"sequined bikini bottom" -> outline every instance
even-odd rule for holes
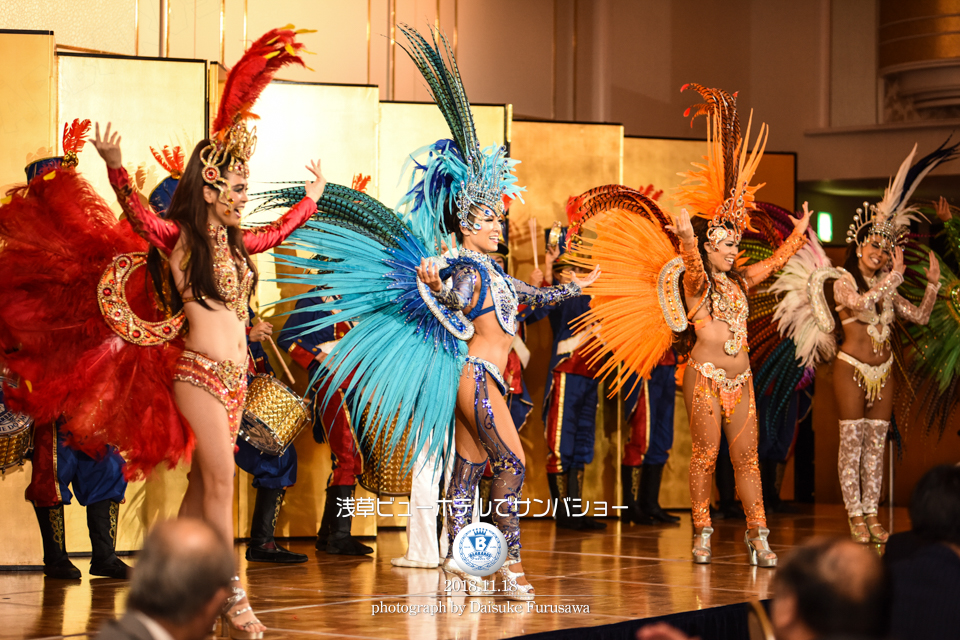
[[[507,387],[500,371],[497,366],[490,362],[478,357],[468,355],[464,364],[472,364],[476,368],[484,369],[493,379],[496,383],[501,395],[506,395],[507,391]]]
[[[222,403],[227,413],[231,443],[235,442],[242,418],[244,401],[247,385],[247,366],[245,361],[242,365],[228,360],[216,361],[196,351],[185,350],[175,363],[174,380],[186,382],[207,391]]]
[[[711,363],[701,363],[691,358],[688,361],[688,365],[697,371],[705,378],[711,381],[711,386],[714,393],[719,399],[725,416],[729,418],[741,400],[743,388],[753,375],[749,369],[732,378],[728,377],[725,370],[717,367]]]
[[[862,362],[844,352],[840,351],[837,355],[838,359],[851,365],[855,368],[854,378],[860,388],[864,390],[868,406],[880,399],[882,390],[890,373],[893,361],[892,353],[887,361],[879,365],[869,365]]]

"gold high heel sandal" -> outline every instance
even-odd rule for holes
[[[777,567],[778,557],[771,549],[767,540],[770,531],[764,527],[758,527],[758,536],[754,538],[750,537],[749,530],[745,531],[744,541],[748,548],[749,565],[769,568]],[[753,542],[760,542],[761,544],[758,549]]]
[[[517,579],[524,576],[524,573],[515,573],[509,570],[507,567],[520,562],[519,560],[506,561],[503,566],[497,571],[497,584],[502,585],[503,589],[498,586],[497,591],[508,599],[518,601],[533,601],[535,598],[534,587],[530,583],[522,585],[517,583]]]
[[[467,595],[472,596],[476,596],[491,595],[492,592],[486,588],[483,578],[468,574],[460,569],[452,558],[447,558],[442,565],[442,570],[446,573],[452,574],[465,583]]]
[[[712,560],[712,551],[710,545],[710,538],[714,530],[712,527],[704,527],[699,534],[695,534],[694,538],[695,542],[692,551],[693,555],[693,559],[696,564],[710,564]]]
[[[232,612],[231,609],[247,596],[245,590],[239,586],[233,586],[231,595],[227,598],[221,612],[221,619],[222,623],[221,636],[227,636],[233,640],[262,640],[264,631],[248,631],[249,626],[263,624],[256,618],[240,625],[234,625],[233,620],[247,612],[252,612],[252,607],[248,605]],[[230,581],[239,583],[239,577],[237,576]]]
[[[889,534],[880,523],[876,514],[864,514],[864,524],[866,525],[869,532],[869,542],[884,544],[889,540]],[[869,516],[877,521],[871,524],[866,521]]]
[[[848,522],[850,530],[851,538],[855,543],[865,544],[870,542],[871,536],[865,521],[858,523],[853,523],[853,517],[863,517],[861,516],[848,517]]]

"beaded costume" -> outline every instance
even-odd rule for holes
[[[518,303],[537,306],[580,294],[578,285],[537,290],[508,276],[486,255],[454,247],[442,258],[439,249],[453,231],[443,224],[444,211],[456,214],[455,224],[464,235],[477,232],[477,215],[502,217],[504,197],[515,198],[520,193],[504,148],[481,149],[453,55],[441,34],[430,43],[412,28],[400,26],[408,42],[406,49],[425,79],[450,128],[452,139],[438,141],[411,155],[411,184],[396,213],[370,197],[329,183],[316,218],[292,235],[294,246],[319,256],[315,258],[283,257],[283,261],[321,273],[286,276],[292,281],[325,286],[328,292],[341,298],[336,304],[343,316],[358,323],[323,362],[335,386],[352,374],[356,391],[348,401],[356,413],[370,406],[369,419],[359,427],[393,448],[399,446],[403,430],[388,430],[391,424],[413,424],[406,436],[404,467],[410,470],[418,454],[426,459],[450,456],[455,424],[455,406],[473,423],[494,470],[491,498],[497,503],[493,518],[508,540],[509,563],[519,562],[519,523],[517,507],[525,471],[519,455],[506,446],[500,430],[514,428],[494,421],[493,407],[507,390],[497,365],[476,354],[468,354],[468,343],[475,334],[474,319],[492,311],[503,334],[514,336]],[[470,462],[457,455],[447,497],[464,508],[448,511],[448,534],[455,537],[472,513],[472,497],[486,463]],[[438,264],[444,287],[436,294],[417,277],[416,270],[423,258]],[[264,193],[266,207],[291,201],[299,195],[298,187]],[[491,394],[488,380],[495,384],[498,392]],[[364,442],[371,436],[360,432],[357,438]]]
[[[154,287],[144,267],[146,250],[152,245],[169,257],[181,236],[178,225],[162,219],[139,199],[124,168],[107,169],[127,222],[121,221],[68,163],[33,177],[28,187],[17,189],[0,205],[0,263],[5,277],[0,278],[0,322],[19,351],[8,359],[9,366],[26,384],[10,395],[11,404],[46,422],[65,414],[72,443],[91,455],[98,455],[111,443],[125,455],[127,477],[142,476],[163,461],[173,466],[189,458],[195,439],[173,400],[174,377],[204,388],[224,404],[234,431],[242,405],[246,363],[215,362],[198,353],[182,350],[183,314],[169,315],[153,296]],[[279,68],[290,63],[302,64],[298,54],[302,47],[292,29],[276,29],[257,39],[230,72],[205,159],[229,157],[238,172],[252,153],[255,135],[245,128],[254,102]],[[217,290],[240,320],[246,319],[247,301],[254,276],[252,264],[231,253],[224,228],[211,228]],[[271,225],[243,232],[243,243],[250,254],[276,247],[315,211],[314,203],[306,200]],[[164,164],[179,169],[176,152],[164,154]],[[209,185],[223,190],[216,176],[203,174]]]
[[[593,322],[598,339],[595,358],[611,355],[600,371],[612,378],[614,392],[634,373],[646,377],[680,333],[691,329],[698,334],[716,321],[723,322],[730,333],[718,347],[732,360],[747,350],[749,309],[747,291],[780,269],[807,242],[804,235],[793,231],[785,239],[775,232],[778,246],[763,259],[748,266],[743,273],[707,273],[698,246],[685,246],[662,228],[670,221],[656,206],[631,189],[616,186],[595,189],[581,196],[584,221],[595,223],[598,240],[582,239],[585,262],[598,261],[603,274],[592,287],[594,300],[590,313],[581,320],[584,327]],[[713,476],[723,427],[727,432],[738,488],[750,527],[759,527],[761,539],[766,539],[765,519],[757,458],[757,413],[749,364],[739,370],[692,358],[683,384],[691,421],[692,446],[690,485],[694,527],[711,528],[709,508]],[[688,85],[702,94],[707,102],[692,108],[694,116],[708,116],[708,152],[705,164],[694,164],[696,170],[686,173],[676,199],[693,213],[709,220],[705,241],[716,246],[727,239],[739,244],[745,233],[752,231],[751,218],[757,186],[750,185],[767,139],[764,125],[751,153],[748,143],[749,133],[741,139],[735,96],[696,85]],[[775,563],[775,555],[761,550],[766,566]]]
[[[796,346],[796,356],[806,367],[834,357],[853,368],[853,379],[863,392],[863,405],[857,418],[839,420],[840,448],[838,456],[838,470],[845,506],[850,517],[876,515],[883,470],[883,452],[891,419],[865,418],[866,413],[883,399],[891,400],[891,372],[896,369],[912,371],[906,389],[922,387],[924,375],[919,372],[929,366],[924,352],[914,352],[909,366],[893,363],[901,358],[905,344],[895,333],[897,318],[912,324],[911,331],[920,336],[936,304],[940,283],[926,283],[922,290],[915,284],[910,296],[920,303],[916,305],[898,292],[905,276],[896,271],[879,272],[866,281],[868,290],[862,291],[853,274],[842,268],[832,267],[822,252],[803,251],[792,260],[773,289],[785,294],[777,309],[781,332],[793,339]],[[858,209],[847,235],[847,242],[859,249],[871,242],[890,255],[896,247],[906,245],[910,223],[918,209],[909,205],[909,199],[923,177],[938,165],[956,156],[959,145],[947,147],[945,142],[937,150],[914,163],[916,146],[904,162],[879,203]],[[864,325],[871,347],[872,362],[865,362],[837,346],[835,334],[838,319],[840,326]],[[887,537],[877,523],[870,525],[870,537],[883,543]],[[824,290],[831,286],[835,307],[829,307]],[[926,250],[917,247],[912,254],[915,260],[925,258]],[[838,383],[837,395],[850,392]]]

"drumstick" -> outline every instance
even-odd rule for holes
[[[539,270],[538,263],[537,232],[538,232],[537,226],[537,222],[536,218],[531,218],[529,221],[529,225],[531,233],[531,238],[533,251],[533,255],[535,270]]]
[[[265,338],[271,346],[287,377],[291,384],[295,384],[294,378],[288,367],[283,359],[280,351],[275,343],[270,336],[265,336]],[[255,316],[253,321],[256,323],[263,321]]]

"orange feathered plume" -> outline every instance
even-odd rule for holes
[[[62,143],[64,154],[75,154],[81,151],[86,141],[86,137],[91,127],[91,121],[88,119],[82,120],[78,119],[74,119],[72,123],[65,123],[63,132]]]
[[[621,389],[633,373],[646,378],[673,342],[673,334],[661,311],[658,293],[658,280],[661,268],[677,256],[678,240],[662,228],[671,221],[644,192],[620,185],[607,185],[590,190],[579,197],[579,222],[569,230],[576,234],[590,220],[595,226],[596,238],[574,237],[579,250],[568,259],[572,264],[590,269],[599,264],[602,276],[586,290],[591,297],[590,310],[576,320],[576,331],[587,330],[593,339],[587,343],[586,352],[591,365],[602,361],[598,375],[609,380],[611,397]]]
[[[218,112],[211,129],[213,137],[221,140],[228,130],[241,120],[258,118],[251,111],[253,105],[279,69],[289,64],[297,64],[306,67],[299,54],[302,50],[305,54],[304,45],[295,40],[298,34],[314,32],[306,29],[294,30],[293,25],[271,30],[254,42],[239,61],[230,71],[223,92]]]
[[[371,180],[371,176],[367,175],[366,176],[361,173],[357,173],[353,178],[351,188],[356,191],[363,193],[366,193],[366,189],[368,185]]]
[[[154,147],[149,147],[153,156],[157,161],[174,179],[178,179],[182,176],[185,165],[185,159],[183,149],[179,146],[175,146],[171,149],[169,145],[165,145],[159,153]]]
[[[741,137],[740,127],[736,109],[736,93],[730,94],[718,89],[709,89],[697,84],[687,84],[682,87],[681,92],[690,87],[701,93],[706,102],[688,108],[684,113],[684,117],[691,117],[691,127],[697,116],[704,115],[707,120],[707,154],[704,158],[705,163],[692,163],[696,170],[678,174],[684,178],[673,198],[692,214],[716,221],[725,201],[731,197],[731,192],[735,190],[743,196],[743,217],[735,221],[741,231],[750,227],[748,212],[755,209],[755,192],[764,185],[750,185],[763,154],[767,140],[768,128],[763,123],[751,153],[748,147],[752,120],[752,111],[745,136]]]

